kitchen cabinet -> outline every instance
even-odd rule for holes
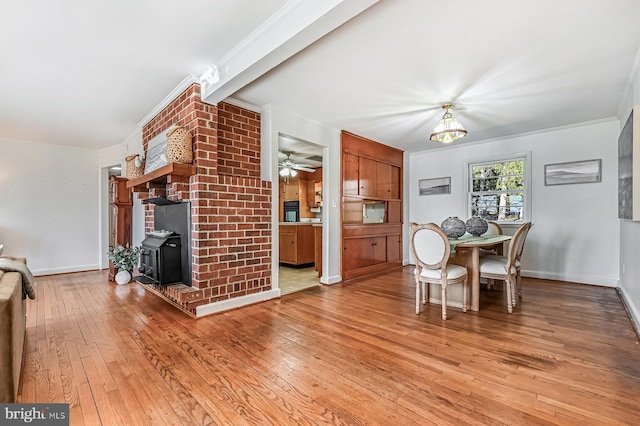
[[[322,225],[313,225],[314,233],[314,256],[315,270],[319,278],[322,274]]]
[[[283,201],[299,201],[300,195],[300,180],[292,180],[288,183],[283,183],[284,189],[284,197]]]
[[[128,178],[112,176],[109,179],[109,247],[113,247],[117,244],[124,246],[131,245],[132,237],[131,238],[132,207],[133,203],[132,198],[132,192],[127,188]],[[112,262],[109,262],[109,271],[108,276],[109,280],[113,281],[117,271]]]
[[[314,231],[312,224],[287,224],[279,226],[279,262],[285,264],[294,265],[313,264],[315,255],[314,250]]]

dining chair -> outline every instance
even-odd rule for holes
[[[517,304],[517,299],[521,292],[518,286],[518,274],[520,262],[517,255],[522,254],[525,239],[531,224],[532,223],[528,222],[521,225],[514,234],[510,243],[507,256],[502,256],[492,255],[480,257],[479,264],[480,277],[484,278],[504,281],[508,312],[512,314],[512,310]]]
[[[501,226],[496,222],[491,221],[487,221],[488,226],[487,231],[482,235],[503,235],[503,231]]]
[[[503,231],[501,226],[497,223],[492,221],[487,221],[488,228],[486,232],[482,234],[483,236],[494,235],[503,235]],[[480,248],[480,255],[494,255],[499,254],[495,248]]]
[[[415,225],[411,227],[410,248],[416,263],[414,274],[416,283],[416,314],[420,314],[420,303],[425,304],[429,297],[429,284],[441,285],[442,320],[447,320],[447,286],[455,284],[462,284],[463,288],[462,309],[465,313],[467,309],[468,283],[467,278],[467,268],[447,263],[450,256],[450,246],[449,239],[439,226],[433,223]]]
[[[529,226],[527,226],[522,237],[522,243],[516,256],[516,262],[515,264],[517,273],[516,274],[516,281],[517,293],[518,297],[522,297],[521,278],[521,259],[525,244],[526,238],[532,226],[532,222],[528,222],[524,224]]]

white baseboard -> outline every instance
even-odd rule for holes
[[[324,277],[324,276],[320,278],[320,282],[323,284],[330,285],[342,282],[342,277],[339,275],[329,277],[325,282]]]
[[[618,287],[618,280],[616,279],[602,277],[564,274],[541,271],[522,270],[522,276],[526,277],[572,282],[584,284],[588,284],[609,287]]]
[[[196,307],[196,317],[198,318],[217,313],[264,301],[280,297],[280,289],[273,289],[271,290],[233,298]]]
[[[92,264],[90,265],[71,266],[67,267],[55,268],[31,270],[32,274],[35,276],[53,275],[60,274],[77,272],[92,271],[101,269],[98,264]]]
[[[619,287],[618,291],[629,313],[637,331],[640,331],[640,307],[636,306],[631,298],[627,292],[623,287]]]

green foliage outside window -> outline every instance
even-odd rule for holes
[[[495,221],[516,221],[523,220],[524,208],[525,176],[525,159],[514,159],[501,162],[474,164],[470,165],[471,190],[471,210],[472,215]]]

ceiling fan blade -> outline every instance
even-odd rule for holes
[[[312,169],[307,167],[303,167],[300,165],[294,165],[292,168],[296,170],[304,171],[312,173],[315,172],[315,169]]]

